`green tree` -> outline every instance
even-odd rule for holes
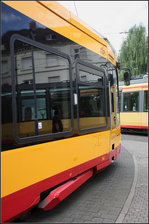
[[[146,28],[141,25],[138,26],[138,28],[135,24],[133,27],[129,29],[127,38],[122,44],[119,57],[118,56],[118,60],[121,64],[121,67],[124,68],[129,68],[131,71],[131,75],[133,76],[138,75],[142,75],[147,73],[148,71],[148,38],[146,35]],[[120,71],[120,80],[122,80],[124,71]]]

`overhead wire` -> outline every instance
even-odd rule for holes
[[[75,5],[75,1],[73,1],[76,12],[77,17],[78,17],[78,13],[76,3]]]

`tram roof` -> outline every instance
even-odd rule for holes
[[[62,17],[65,20],[71,24],[75,26],[79,29],[81,30],[97,41],[101,43],[108,48],[109,52],[111,50],[115,57],[116,53],[115,50],[109,40],[100,33],[98,32],[93,28],[89,26],[89,25],[79,18],[74,14],[59,3],[55,1],[38,1],[42,3],[51,10],[55,13]]]
[[[56,1],[1,1],[3,2],[11,7],[12,7],[24,14],[30,17],[38,22],[63,35],[72,40],[77,42],[81,45],[85,44],[87,48],[99,54],[104,57],[110,61],[115,65],[116,65],[116,57],[115,52],[112,46],[108,40],[108,39],[104,37],[83,21],[72,13],[59,3]],[[82,39],[78,37],[80,30],[83,34],[87,34],[85,42],[83,39]],[[54,24],[51,26],[49,23],[49,19],[50,19],[53,18],[52,20]],[[52,13],[56,15],[60,19],[56,19],[56,17],[52,17]],[[65,21],[65,25],[61,22],[62,24],[62,28],[60,25],[60,21],[63,21],[61,20]],[[98,42],[98,46],[99,47],[95,46],[94,41]],[[75,33],[75,28],[77,28],[78,32],[79,33]],[[69,29],[69,25],[74,28]],[[87,39],[91,37],[91,40]],[[29,6],[30,3],[30,8]],[[43,16],[44,13],[44,18]],[[74,32],[73,34],[71,33]]]

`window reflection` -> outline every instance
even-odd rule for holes
[[[79,88],[80,102],[80,117],[95,117],[104,116],[104,112],[103,93],[102,89],[97,89],[93,87],[89,88],[89,87],[80,86]]]
[[[59,119],[61,119],[61,128],[57,128],[57,132],[69,131],[71,128],[71,106],[70,89],[69,64],[68,59],[62,57],[55,54],[50,53],[36,47],[30,45],[16,39],[15,44],[15,64],[16,78],[17,110],[17,114],[18,119],[17,124],[18,135],[20,138],[42,134],[52,134],[53,130],[53,119],[58,120],[58,115],[57,111],[59,111]],[[30,130],[30,125],[32,127]],[[55,118],[57,115],[57,119]],[[56,132],[56,128],[54,132]]]
[[[128,93],[124,93],[124,100],[123,111],[126,112],[134,112],[139,111],[139,92],[132,92]]]
[[[81,65],[83,69],[84,70],[79,69],[79,81],[80,79],[79,86],[79,123],[80,129],[85,129],[98,127],[102,127],[106,126],[106,120],[105,105],[104,101],[105,97],[103,81],[103,72],[101,72],[92,68],[85,67],[85,65]]]
[[[144,112],[148,112],[148,91],[144,91]]]

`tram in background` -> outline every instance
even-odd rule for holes
[[[130,80],[130,85],[126,86],[125,87],[124,82],[119,82],[120,100],[120,120],[121,128],[122,132],[132,132],[147,133],[148,129],[148,112],[149,108],[148,99],[148,75],[144,75],[142,78]]]
[[[2,57],[1,61],[2,65],[2,85],[1,90],[2,114],[1,125],[2,129],[1,176],[1,209],[2,217],[1,222],[10,222],[31,209],[36,205],[43,210],[48,210],[53,208],[94,174],[98,173],[102,169],[108,166],[114,160],[116,160],[120,152],[121,140],[120,126],[118,104],[118,77],[117,64],[114,51],[109,42],[70,12],[55,1],[4,1],[1,3],[2,13]]]

